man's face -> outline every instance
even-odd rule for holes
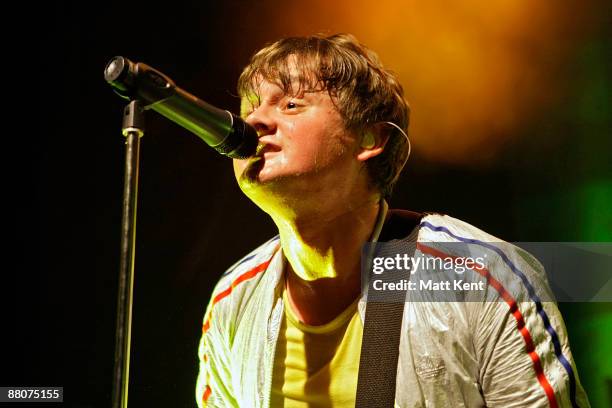
[[[247,195],[254,189],[269,187],[272,191],[284,193],[316,191],[318,189],[333,189],[343,182],[350,182],[350,177],[358,173],[359,163],[355,158],[357,144],[355,134],[346,130],[341,116],[327,91],[308,91],[295,95],[286,95],[278,85],[264,81],[258,89],[259,95],[245,96],[241,102],[241,116],[258,130],[260,144],[256,156],[245,160],[234,160],[234,171],[240,186]]]

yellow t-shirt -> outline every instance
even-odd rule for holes
[[[329,323],[319,326],[310,326],[300,322],[291,308],[285,291],[282,292],[286,311],[278,340],[274,365],[271,406],[289,408],[336,407],[354,407],[356,392],[363,326],[357,310],[358,299]]]

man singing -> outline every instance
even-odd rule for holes
[[[234,161],[234,173],[242,192],[274,220],[280,234],[252,252],[226,271],[217,284],[205,314],[199,350],[200,367],[196,395],[199,407],[353,407],[355,403],[366,302],[362,294],[361,255],[364,243],[412,238],[421,242],[491,242],[500,240],[462,221],[443,215],[389,210],[386,201],[409,155],[408,110],[402,87],[394,75],[382,67],[377,55],[348,34],[282,39],[255,54],[238,81],[242,117],[258,131],[259,145],[255,157]],[[407,302],[404,307],[395,392],[395,407],[588,407],[588,401],[578,379],[562,318],[554,302],[539,302],[527,288],[511,299],[503,284],[524,288],[525,281],[547,288],[545,275],[536,262],[527,262],[512,249],[480,270],[493,293],[506,294],[501,302]]]

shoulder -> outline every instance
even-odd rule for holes
[[[486,232],[479,228],[464,221],[445,214],[435,213],[428,213],[421,219],[420,226],[423,231],[424,236],[435,238],[444,238],[451,241],[456,241],[477,240],[485,242],[503,242],[503,240],[493,235]]]
[[[280,241],[279,236],[275,236],[243,257],[227,269],[220,278],[213,292],[213,299],[219,296],[223,296],[224,293],[238,289],[238,285],[245,287],[251,286],[247,282],[255,283],[267,269],[273,257],[278,250]]]
[[[420,230],[419,235],[419,239],[424,238],[431,238],[432,240],[459,241],[466,239],[477,239],[486,242],[501,242],[502,240],[464,221],[445,214],[428,212],[422,213],[400,209],[389,209],[383,231],[384,239],[380,239],[383,241],[394,239],[399,239],[411,232],[414,226],[418,225]]]
[[[277,235],[264,243],[243,257],[227,269],[222,276],[220,282],[237,276],[244,271],[268,261],[274,254],[278,248],[280,240],[280,237]]]
[[[231,323],[244,307],[253,292],[261,284],[264,279],[274,280],[275,276],[267,276],[266,272],[271,268],[271,264],[279,248],[279,237],[276,236],[249,253],[226,270],[214,287],[204,319],[203,332],[207,332],[211,325],[217,325],[223,327]]]
[[[435,239],[444,239],[448,241],[460,241],[464,238],[471,239],[478,239],[487,242],[497,242],[502,240],[464,221],[445,214],[428,212],[424,213],[400,209],[389,209],[383,231],[384,238],[381,238],[381,242],[392,239],[399,239],[410,233],[417,224],[422,231],[419,234],[419,239],[423,237],[429,237]]]
[[[500,238],[462,220],[443,214],[428,214],[421,219],[418,241],[424,243],[434,243],[438,246],[442,246],[450,252],[474,258],[481,257],[484,261],[484,268],[478,272],[497,285],[501,285],[518,300],[541,299],[547,301],[554,300],[544,268],[540,262],[530,253],[516,244],[507,242]]]

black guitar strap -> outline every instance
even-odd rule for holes
[[[394,407],[399,349],[403,313],[406,296],[406,291],[389,291],[380,296],[370,291],[367,296],[367,302],[363,332],[356,399],[356,408],[379,408]],[[391,210],[388,215],[384,226],[378,239],[378,243],[384,243],[384,249],[376,251],[376,256],[391,256],[395,253],[407,254],[413,256],[416,246],[416,241],[419,229],[418,225],[423,214],[406,211],[395,211]],[[404,279],[411,279],[408,271]],[[413,231],[407,236],[407,231]],[[377,280],[383,275],[377,275]]]

